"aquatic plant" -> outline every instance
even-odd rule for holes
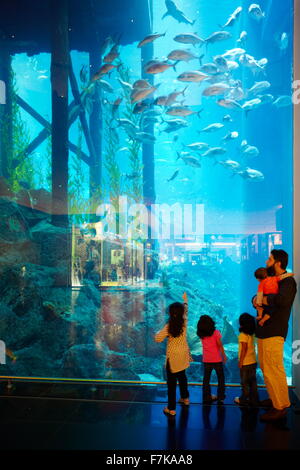
[[[29,155],[26,155],[26,149],[31,140],[29,130],[21,115],[20,107],[17,102],[17,97],[18,91],[16,83],[16,76],[11,66],[10,71],[10,78],[7,85],[8,89],[8,93],[11,97],[11,109],[6,109],[2,117],[0,124],[0,138],[2,151],[6,156],[6,163],[7,181],[9,185],[15,193],[24,188],[19,182],[25,183],[28,187],[32,188],[34,184],[34,174],[32,160]]]
[[[125,194],[135,202],[141,202],[143,194],[142,185],[142,172],[143,166],[141,162],[140,153],[141,148],[142,144],[135,140],[131,139],[128,143],[129,163],[129,168],[131,173],[138,176],[131,181],[127,180],[125,184]],[[138,114],[133,114],[134,105],[131,104],[130,94],[130,90],[124,90],[125,100],[126,101],[125,110],[123,116],[131,121],[135,125],[139,125],[140,118]],[[126,83],[130,83],[130,77],[129,68],[123,65],[118,68],[119,77]]]

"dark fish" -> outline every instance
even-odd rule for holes
[[[178,176],[179,172],[178,168],[168,180],[167,178],[167,182],[169,182],[173,180]]]
[[[163,19],[168,16],[172,16],[175,19],[180,23],[183,23],[192,25],[194,24],[196,20],[192,21],[186,17],[182,11],[178,9],[176,5],[173,0],[165,0],[165,4],[167,9],[167,12],[162,16],[162,20]]]
[[[149,102],[144,100],[144,101],[139,102],[135,104],[133,111],[134,114],[140,114],[149,107]]]
[[[138,178],[140,175],[139,173],[135,172],[131,174],[125,174],[125,178],[131,180]]]

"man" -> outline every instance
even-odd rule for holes
[[[297,290],[297,286],[293,277],[287,277],[279,281],[279,290],[278,294],[269,294],[263,297],[263,304],[265,312],[269,314],[270,318],[261,326],[257,325],[257,330],[256,335],[258,339],[258,358],[263,375],[265,383],[270,399],[263,404],[272,406],[271,410],[261,416],[261,421],[274,421],[282,418],[287,414],[287,409],[290,405],[287,381],[283,361],[283,349],[288,330],[288,324],[292,306]],[[273,249],[266,263],[269,275],[274,275],[278,276],[285,273],[288,262],[288,254],[283,250],[277,250]],[[252,302],[256,309],[256,297]]]

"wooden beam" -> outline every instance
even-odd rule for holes
[[[51,135],[52,129],[51,123],[50,123],[44,118],[27,103],[21,98],[17,94],[16,100],[18,104],[41,124],[44,128],[32,142],[28,145],[23,154],[28,155],[32,153],[38,146],[42,144],[45,139],[50,135]],[[68,141],[68,146],[71,151],[75,153],[80,153],[82,159],[87,165],[91,165],[91,161],[89,156],[75,145],[72,142]],[[72,120],[69,121],[69,128],[72,122],[76,119],[73,115]]]
[[[51,0],[51,61],[52,108],[52,213],[52,223],[57,225],[68,226],[68,87],[69,65],[68,17],[68,0]]]

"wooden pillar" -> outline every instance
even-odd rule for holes
[[[13,147],[13,130],[12,115],[13,89],[11,63],[11,56],[8,49],[2,45],[0,52],[0,80],[4,82],[5,86],[5,99],[6,103],[0,105],[0,123],[2,128],[0,134],[0,177],[9,178],[9,163],[12,159]]]
[[[101,96],[101,90],[98,86],[94,96],[93,108],[90,115],[89,126],[91,138],[94,149],[94,161],[91,162],[90,171],[90,198],[94,195],[101,188],[102,166],[102,143],[101,139],[102,119]],[[99,69],[101,64],[100,46],[96,49],[90,51],[90,73],[92,77]]]
[[[64,226],[68,225],[68,86],[69,64],[68,22],[68,0],[51,0],[50,6],[52,18],[51,31],[51,47],[52,51],[51,60],[52,109],[52,223],[56,225],[60,225]]]

